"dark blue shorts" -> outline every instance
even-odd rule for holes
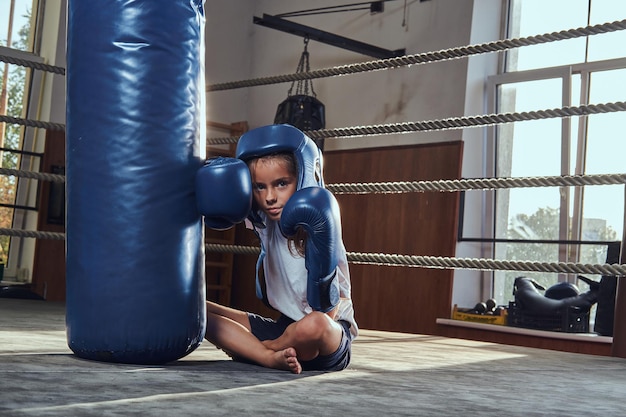
[[[349,331],[351,326],[348,321],[339,320],[338,323],[343,327],[343,335],[339,347],[334,353],[324,356],[319,356],[309,361],[300,361],[303,370],[309,371],[313,370],[326,371],[339,371],[344,369],[350,364],[351,350],[351,342],[352,338]],[[275,339],[282,335],[286,328],[295,321],[285,316],[280,316],[276,321],[252,313],[248,313],[252,334],[262,341]]]

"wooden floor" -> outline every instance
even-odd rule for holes
[[[206,343],[185,358],[164,366],[125,365],[87,361],[75,357],[66,346],[63,304],[43,301],[0,299],[0,416],[119,416],[182,415],[187,416],[246,415],[369,416],[385,415],[446,416],[623,416],[625,408],[623,398],[626,388],[626,359],[563,352],[441,337],[364,330],[354,344],[352,362],[348,369],[335,373],[310,372],[298,375],[232,362],[225,354]]]

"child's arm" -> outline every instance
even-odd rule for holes
[[[300,228],[306,230],[305,259],[305,264],[307,271],[307,301],[314,311],[328,312],[334,309],[339,303],[339,289],[336,281],[338,265],[342,248],[341,223],[338,204],[333,195],[325,189],[320,187],[307,187],[294,193],[284,207],[280,221],[281,230],[287,236],[294,236]]]

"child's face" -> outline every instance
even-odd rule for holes
[[[255,201],[260,209],[267,215],[269,219],[276,221],[280,219],[284,205],[294,193],[297,187],[297,182],[295,176],[289,172],[288,165],[284,160],[273,158],[261,158],[255,162],[251,168],[251,173],[253,185],[253,194]]]

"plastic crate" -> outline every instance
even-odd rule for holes
[[[589,311],[581,311],[579,308],[571,307],[557,314],[551,315],[539,314],[526,311],[521,309],[516,306],[515,302],[510,302],[508,310],[508,326],[527,328],[532,329],[573,333],[589,333],[589,323],[590,315]]]
[[[455,303],[452,314],[452,319],[457,320],[465,321],[488,324],[502,325],[506,325],[507,320],[506,309],[502,315],[496,315],[478,314],[470,313],[471,309],[466,309],[458,308]]]

